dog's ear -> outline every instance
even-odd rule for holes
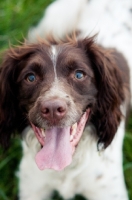
[[[15,131],[18,122],[17,109],[17,103],[16,88],[14,80],[14,76],[17,64],[16,60],[14,56],[15,52],[9,50],[6,54],[3,62],[0,68],[0,144],[2,144],[2,146],[7,147],[9,142],[10,137],[12,132]]]
[[[103,144],[105,149],[108,145],[109,145],[114,137],[121,119],[122,115],[120,108],[120,106],[124,99],[123,85],[121,75],[121,73],[115,61],[114,57],[110,52],[95,44],[94,39],[95,38],[91,38],[87,39],[87,38],[82,41],[78,42],[85,51],[89,60],[90,60],[91,66],[94,72],[97,90],[98,90],[97,101],[96,108],[91,118],[92,123],[95,125],[99,139],[98,144]]]
[[[16,77],[19,70],[18,69],[20,65],[20,63],[25,62],[26,57],[28,57],[31,52],[31,50],[22,47],[18,47],[18,48],[11,49],[6,52],[4,58],[3,62],[0,68],[0,144],[5,147],[7,147],[8,146],[11,135],[15,130],[19,129],[19,125],[23,124],[22,118],[22,114],[20,111],[18,106],[17,91]]]

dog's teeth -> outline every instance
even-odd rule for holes
[[[41,132],[43,137],[45,137],[45,134],[44,129],[41,128]]]
[[[70,138],[70,143],[73,139],[73,135],[71,135]]]
[[[71,135],[73,135],[73,137],[76,133],[77,127],[77,123],[75,123],[72,127]]]

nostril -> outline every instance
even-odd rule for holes
[[[42,113],[44,114],[48,114],[50,112],[48,108],[43,108]]]
[[[57,111],[60,113],[63,113],[67,110],[63,107],[59,107],[58,109],[57,107]]]

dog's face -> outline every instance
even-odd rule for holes
[[[46,129],[50,128],[54,126],[61,127],[70,126],[79,120],[82,115],[86,110],[94,105],[97,93],[95,82],[94,74],[91,68],[90,62],[82,50],[68,45],[60,45],[47,47],[43,45],[42,50],[41,48],[27,59],[24,64],[22,62],[20,65],[19,72],[17,77],[18,93],[18,97],[20,100],[20,106],[25,108],[27,113],[30,121],[35,125],[42,128]]]
[[[105,147],[110,143],[115,133],[120,120],[121,115],[119,106],[123,98],[123,92],[121,86],[122,82],[120,76],[115,77],[118,73],[115,63],[111,61],[110,56],[106,56],[103,51],[95,45],[92,38],[81,41],[75,42],[56,43],[52,45],[42,42],[38,44],[25,45],[24,47],[17,48],[8,52],[1,70],[0,79],[1,94],[2,98],[0,107],[1,111],[0,128],[2,144],[9,138],[10,132],[17,128],[22,124],[24,119],[32,126],[36,136],[42,147],[41,151],[36,155],[36,161],[40,169],[51,168],[58,170],[62,169],[71,163],[72,156],[81,137],[87,122],[90,121],[96,127],[99,140],[99,142],[103,142]],[[7,127],[3,124],[7,122]]]
[[[26,113],[38,140],[43,147],[41,151],[36,157],[36,161],[40,169],[48,168],[52,168],[60,170],[71,162],[72,156],[79,141],[88,118],[90,114],[90,110],[94,105],[96,100],[97,92],[94,75],[88,57],[84,54],[82,49],[76,48],[70,45],[65,45],[61,44],[47,47],[49,46],[44,45],[39,49],[35,53],[25,60],[25,64],[21,63],[17,79],[18,89],[18,97],[20,100],[20,107],[26,108]],[[53,162],[46,159],[48,153],[51,161],[54,157],[55,150],[56,152],[56,161]],[[67,151],[69,156],[63,160],[63,158]],[[47,164],[45,160],[48,160]],[[48,141],[50,137],[50,142]]]

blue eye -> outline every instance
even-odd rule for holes
[[[36,79],[35,75],[33,74],[31,74],[27,76],[27,81],[30,82],[34,82]]]
[[[81,71],[76,71],[75,74],[75,78],[78,79],[82,79],[84,77],[84,73]]]

